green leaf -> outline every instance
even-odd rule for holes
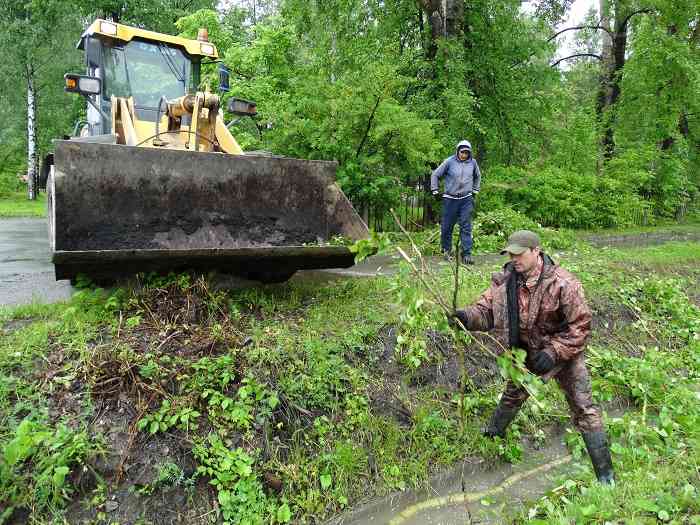
[[[231,499],[231,494],[229,491],[225,490],[220,490],[218,493],[218,500],[221,506],[224,507],[228,507],[230,503]]]
[[[70,472],[69,467],[65,466],[55,467],[52,479],[53,485],[55,491],[59,490],[64,484],[66,475]]]
[[[639,509],[644,511],[656,513],[660,510],[657,504],[649,500],[645,499],[635,501],[636,505]]]
[[[597,508],[595,504],[591,504],[589,505],[581,508],[581,512],[583,516],[587,517],[592,515],[596,512]]]
[[[331,475],[329,474],[322,474],[320,477],[320,481],[321,487],[323,490],[327,490],[331,485],[332,481]]]
[[[625,447],[622,446],[618,443],[612,443],[610,447],[611,452],[615,453],[616,454],[622,454],[626,451]]]
[[[283,523],[288,523],[292,517],[292,513],[287,503],[282,504],[277,510],[276,517],[278,522]]]

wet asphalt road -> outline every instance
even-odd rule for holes
[[[55,281],[53,265],[50,260],[50,253],[48,239],[47,221],[42,218],[23,218],[19,219],[0,219],[0,306],[13,306],[35,302],[50,303],[69,299],[73,291],[69,281]]]

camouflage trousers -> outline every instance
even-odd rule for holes
[[[572,422],[580,432],[595,432],[603,430],[602,418],[599,408],[593,403],[592,396],[590,375],[582,355],[563,365],[562,369],[554,376],[565,395],[571,411]],[[502,408],[518,411],[530,395],[526,390],[509,381],[499,403]]]

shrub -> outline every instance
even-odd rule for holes
[[[570,248],[575,243],[575,237],[572,231],[563,229],[559,230],[544,227],[525,215],[516,211],[509,206],[477,213],[473,222],[473,253],[492,253],[497,252],[503,248],[509,235],[518,230],[528,229],[539,234],[544,250],[560,250]],[[440,238],[440,226],[436,224],[434,228],[413,234],[414,239],[424,255],[436,255],[441,253]],[[456,239],[458,230],[457,226],[452,239]],[[396,235],[397,239],[402,239],[401,235]]]
[[[631,225],[640,221],[648,210],[649,205],[635,192],[635,188],[623,179],[587,174],[574,173],[566,170],[555,168],[548,168],[537,172],[528,174],[507,193],[507,201],[518,210],[543,225],[555,227],[588,228]]]

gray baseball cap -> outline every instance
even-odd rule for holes
[[[523,253],[530,248],[537,248],[540,244],[540,240],[537,234],[528,230],[519,230],[510,235],[505,248],[501,251],[501,255],[510,254],[518,255]]]

